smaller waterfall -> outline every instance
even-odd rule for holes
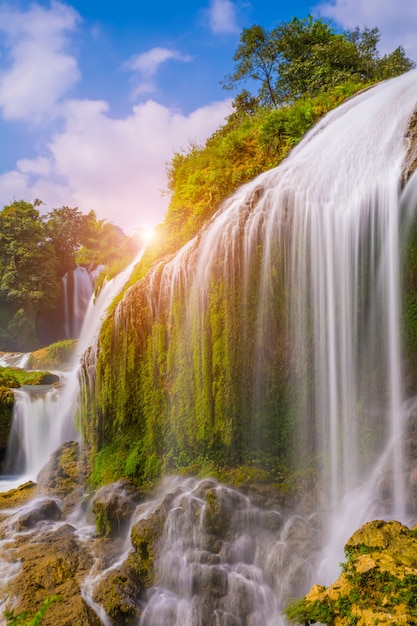
[[[6,353],[0,354],[0,367],[17,367],[22,369],[26,369],[30,357],[30,353],[23,353],[18,352],[14,353]]]
[[[205,624],[213,626],[285,626],[282,611],[289,599],[308,589],[320,543],[317,516],[308,518],[287,513],[276,503],[268,502],[268,509],[257,506],[245,494],[212,480],[167,476],[152,499],[137,505],[131,517],[130,525],[117,553],[103,560],[98,546],[98,554],[93,567],[82,584],[82,596],[106,626],[116,623],[106,613],[100,602],[107,587],[118,573],[124,577],[139,553],[156,550],[154,565],[154,586],[145,594],[129,596],[125,603],[135,607],[142,613],[137,626],[201,626]],[[151,544],[141,543],[143,537],[149,537],[149,528],[155,534]]]
[[[63,292],[64,339],[78,338],[82,329],[85,316],[90,301],[94,291],[94,283],[96,278],[102,269],[102,265],[93,270],[78,265],[74,270],[69,271],[62,277]]]
[[[140,253],[130,265],[112,280],[105,281],[98,295],[94,297],[91,289],[89,302],[84,312],[83,322],[69,372],[60,372],[60,386],[25,386],[14,391],[15,401],[12,427],[5,464],[6,473],[14,478],[0,478],[0,491],[6,491],[28,480],[35,480],[39,471],[47,462],[52,452],[66,441],[80,439],[74,421],[78,406],[80,358],[86,349],[94,343],[107,310],[115,296],[120,292],[143,253],[143,248]],[[84,276],[87,270],[74,272]],[[16,359],[20,358],[22,363],[24,355],[16,355]]]
[[[18,476],[13,482],[19,484],[28,480],[35,480],[38,473],[47,458],[60,443],[60,436],[59,421],[57,417],[57,408],[59,389],[48,385],[27,386],[14,390],[15,400],[12,429],[10,435],[8,449],[5,464],[5,470],[7,474]],[[6,484],[6,490],[10,488],[10,484]]]

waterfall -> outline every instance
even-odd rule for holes
[[[136,378],[146,412],[146,426],[137,420],[160,455],[172,441],[191,455],[226,449],[230,458],[255,458],[262,454],[291,455],[294,467],[318,477],[319,495],[316,507],[327,512],[329,555],[324,552],[317,582],[328,583],[337,572],[346,539],[361,524],[376,515],[406,521],[410,515],[407,463],[403,445],[408,413],[403,377],[401,272],[404,243],[416,209],[415,176],[402,191],[403,170],[409,145],[408,127],[417,102],[416,72],[409,73],[360,93],[329,114],[312,129],[281,165],[243,186],[225,202],[211,221],[169,261],[158,264],[141,284],[130,289],[115,311],[112,352],[102,352],[99,370],[125,372],[114,385],[123,392],[110,395],[107,426],[111,434],[110,410],[122,417],[125,403],[135,404],[124,381]],[[101,409],[106,414],[106,400],[99,389]],[[159,385],[163,392],[158,397],[151,385]],[[134,345],[141,356],[135,359]]]
[[[345,542],[355,529],[372,518],[408,520],[415,514],[410,496],[410,460],[404,447],[408,417],[415,413],[417,400],[406,392],[404,378],[402,275],[404,250],[417,209],[417,173],[404,185],[404,166],[409,146],[408,127],[417,103],[417,72],[411,72],[363,92],[338,107],[314,127],[281,165],[238,189],[196,236],[171,258],[160,260],[142,280],[130,287],[108,317],[107,335],[98,336],[109,304],[124,285],[133,266],[103,289],[88,309],[70,376],[55,400],[54,392],[41,402],[57,401],[58,432],[53,445],[77,436],[74,427],[81,367],[89,420],[83,433],[98,450],[122,441],[134,476],[151,480],[159,459],[181,466],[183,456],[197,467],[208,458],[249,472],[258,462],[284,460],[292,470],[309,478],[294,511],[284,507],[285,496],[269,484],[265,492],[247,495],[211,479],[165,479],[155,499],[135,506],[127,532],[108,552],[98,544],[93,565],[81,585],[81,596],[107,626],[114,622],[104,609],[108,587],[128,581],[138,562],[149,560],[148,547],[155,549],[152,589],[120,587],[123,607],[140,626],[222,626],[283,624],[282,609],[291,596],[304,594],[312,583],[329,584],[337,574]],[[20,425],[15,419],[20,439],[34,441],[44,426]],[[16,411],[30,402],[24,391],[17,392]],[[142,530],[146,538],[160,531],[157,544],[140,542]],[[70,518],[75,528],[86,522]]]
[[[30,353],[2,353],[0,356],[0,367],[17,367],[23,369],[27,366],[30,357]]]
[[[14,390],[15,400],[12,427],[9,439],[8,448],[5,464],[5,473],[17,476],[12,482],[7,481],[7,485],[3,485],[3,480],[0,479],[0,489],[10,488],[28,480],[35,480],[37,474],[51,454],[61,442],[61,434],[59,430],[59,421],[56,417],[57,405],[59,390],[52,386],[38,385]]]
[[[48,460],[52,452],[62,443],[73,439],[78,440],[80,436],[74,421],[78,408],[80,357],[95,341],[103,319],[110,304],[126,283],[134,267],[143,254],[143,249],[129,266],[114,278],[105,282],[96,297],[90,294],[90,300],[85,311],[82,325],[69,372],[58,372],[60,376],[60,383],[58,387],[47,385],[27,386],[14,390],[15,400],[11,433],[5,463],[5,473],[14,477],[0,478],[0,491],[5,491],[27,480],[35,480],[39,471]],[[25,355],[13,355],[10,359],[5,355],[2,362],[9,364],[22,363]]]
[[[63,314],[64,338],[69,339],[74,338],[78,338],[83,326],[84,318],[90,301],[94,291],[94,283],[95,279],[103,266],[98,266],[94,271],[90,268],[86,268],[82,266],[77,266],[76,268],[67,272],[62,278],[63,292]]]

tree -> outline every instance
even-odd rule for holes
[[[288,23],[281,23],[272,33],[279,56],[277,60],[275,89],[280,102],[290,102],[305,95],[313,96],[323,89],[346,81],[356,73],[359,63],[359,53],[354,43],[342,34],[336,34],[329,24],[321,19],[315,20],[310,16],[302,20],[294,18]]]
[[[232,90],[242,82],[255,81],[260,82],[258,97],[260,105],[275,108],[304,96],[314,96],[322,91],[340,84],[352,81],[366,84],[397,75],[415,67],[415,63],[406,57],[404,51],[401,47],[381,59],[377,49],[380,34],[377,28],[370,29],[366,27],[362,31],[358,28],[351,32],[337,33],[328,22],[309,16],[303,19],[294,18],[289,22],[282,22],[270,32],[256,25],[242,31],[240,43],[234,58],[237,64],[233,73],[226,78],[223,87]]]
[[[417,65],[405,56],[405,52],[402,46],[398,46],[393,52],[379,60],[378,65],[378,77],[381,79],[385,79],[399,75],[412,69]]]
[[[35,328],[36,318],[41,308],[52,311],[59,295],[60,285],[57,275],[57,264],[53,247],[47,240],[39,212],[32,204],[22,201],[17,201],[4,207],[0,214],[0,318],[7,320],[4,333],[18,349],[26,349],[27,344],[36,346],[36,332]]]
[[[91,220],[96,218],[93,211],[91,218],[81,213],[78,208],[70,208],[65,206],[54,209],[44,217],[44,229],[48,240],[53,246],[58,265],[58,272],[61,277],[69,270],[75,268],[76,264],[75,255],[80,248],[87,234]]]
[[[237,65],[233,74],[229,75],[222,84],[225,89],[233,89],[235,85],[248,80],[260,81],[262,85],[260,90],[263,103],[276,108],[278,103],[273,85],[277,60],[277,54],[275,42],[273,39],[272,34],[259,25],[255,25],[250,28],[243,29],[241,36],[241,42],[233,58]]]

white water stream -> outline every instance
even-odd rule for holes
[[[30,480],[35,481],[39,471],[48,460],[51,454],[65,441],[78,440],[79,436],[74,421],[78,406],[79,379],[80,359],[85,350],[95,342],[103,319],[110,304],[128,280],[134,267],[143,255],[143,249],[133,262],[123,271],[112,280],[104,282],[102,288],[96,297],[92,296],[86,310],[84,320],[72,359],[72,365],[69,372],[58,372],[60,377],[60,386],[27,386],[15,391],[15,403],[13,421],[9,448],[5,463],[9,476],[0,477],[0,491],[6,491]],[[28,355],[4,355],[1,364],[20,367],[27,362]]]

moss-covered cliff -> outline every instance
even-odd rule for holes
[[[177,254],[162,256],[152,264],[153,257],[176,248],[188,232],[192,233],[215,209],[208,201],[196,222],[183,196],[187,179],[190,193],[200,186],[191,184],[194,158],[197,170],[207,163],[213,145],[209,141],[207,150],[194,151],[173,169],[181,184],[174,191],[171,207],[161,230],[170,233],[165,243],[155,244],[137,268],[128,290],[114,303],[102,328],[98,343],[84,357],[82,428],[94,461],[93,482],[102,483],[127,475],[141,482],[153,481],[167,469],[218,472],[242,465],[268,469],[271,480],[280,480],[293,467],[313,468],[327,459],[316,460],[314,419],[307,419],[314,409],[310,338],[312,319],[305,318],[307,326],[301,355],[290,353],[289,306],[296,307],[298,295],[293,288],[289,303],[288,260],[294,257],[298,243],[292,238],[294,191],[282,192],[280,219],[271,220],[273,185],[265,176],[240,187],[238,192],[220,206],[224,220],[211,218]],[[417,229],[411,228],[404,250],[404,284],[406,292],[403,333],[410,374],[413,370],[414,303]],[[273,125],[274,113],[270,111],[271,137],[277,139],[275,158],[286,153],[297,134],[278,133],[284,114],[288,125],[304,112],[303,132],[323,111],[314,100],[290,112],[280,112],[278,128]],[[377,415],[359,409],[360,447],[358,457],[365,466],[386,435]],[[375,369],[372,388],[365,390],[367,402],[376,402],[384,393],[385,370]],[[358,309],[367,310],[370,284],[365,281],[358,291]],[[306,416],[304,432],[296,431],[295,417],[301,406]],[[236,131],[230,128],[215,135],[213,144]],[[177,222],[194,225],[178,236]],[[260,137],[263,131],[252,126],[249,135]],[[210,190],[216,186],[210,176],[206,184]],[[410,376],[409,393],[417,388]],[[232,183],[224,187],[227,193],[234,187]],[[378,437],[371,437],[378,423]],[[220,169],[217,161],[212,173]],[[330,106],[329,93],[324,102]],[[363,271],[368,271],[366,258]],[[298,395],[293,390],[303,388]]]
[[[251,240],[245,238],[244,233],[250,226],[251,211],[265,192],[261,186],[254,190],[239,218],[222,237],[210,225],[178,255],[160,262],[141,280],[131,287],[103,324],[97,352],[91,351],[84,361],[87,415],[82,419],[86,437],[96,455],[96,479],[101,481],[116,477],[118,472],[145,481],[155,479],[163,470],[185,468],[197,472],[204,467],[211,470],[243,464],[266,466],[271,470],[271,479],[276,479],[289,461],[291,454],[291,425],[289,405],[284,276],[284,266],[279,245],[270,260],[275,271],[268,287],[275,295],[265,307],[261,307],[262,258],[260,241],[265,225],[261,219]],[[211,252],[208,258],[202,252],[205,248]]]

